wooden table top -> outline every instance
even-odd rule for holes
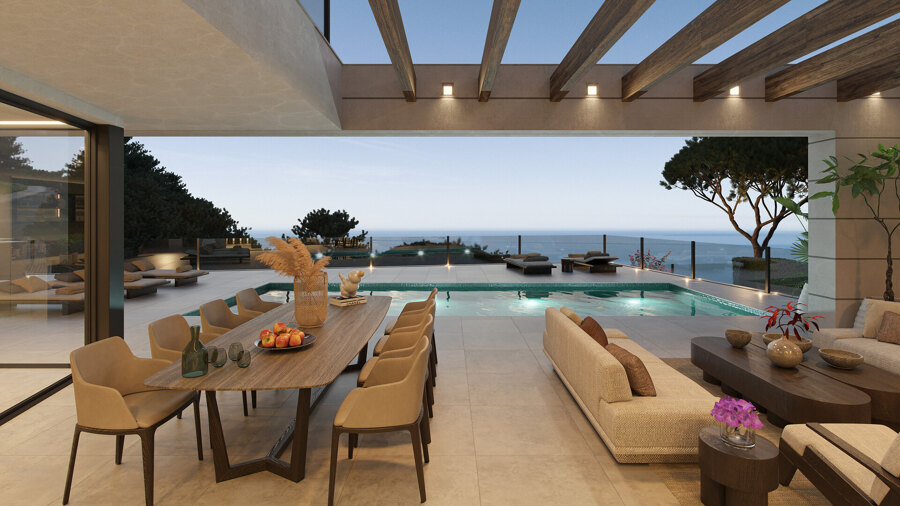
[[[240,342],[252,355],[250,367],[240,368],[230,359],[221,369],[210,365],[207,375],[196,378],[184,378],[181,374],[181,362],[177,361],[148,378],[144,383],[148,386],[167,389],[209,391],[232,390],[270,390],[310,388],[331,383],[357,355],[371,338],[384,319],[390,306],[391,296],[368,296],[366,304],[343,307],[329,305],[326,322],[323,327],[308,329],[316,338],[316,342],[308,348],[285,351],[267,351],[258,349],[254,344],[262,330],[282,321],[289,325],[293,318],[294,304],[289,302],[229,331],[205,345],[227,349],[232,342]]]

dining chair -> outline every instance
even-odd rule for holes
[[[433,331],[434,311],[434,300],[423,311],[407,316],[403,321],[404,327],[395,327],[391,335],[385,335],[377,342],[373,352],[373,357],[378,357],[382,352],[398,349],[407,348],[414,345],[420,332],[426,327],[432,337],[431,352],[428,366],[430,379],[432,386],[436,386],[436,356],[434,352]]]
[[[199,309],[201,320],[202,331],[218,336],[252,319],[252,317],[234,314],[229,308],[223,299],[217,299],[201,305]]]
[[[430,340],[427,333],[421,333],[419,340],[413,347],[385,352],[376,360],[372,359],[373,366],[369,369],[366,379],[358,383],[358,387],[370,387],[382,384],[392,383],[401,380],[412,366],[418,352],[430,345]],[[427,377],[428,369],[426,368],[425,388],[423,398],[423,406],[428,412],[429,416],[423,416],[421,425],[423,444],[425,451],[425,462],[428,463],[427,446],[431,441],[430,427],[428,419],[432,416],[433,394],[430,383]],[[358,447],[358,434],[351,434],[348,449],[348,458],[352,459],[352,449]]]
[[[430,293],[428,298],[422,301],[418,301],[407,303],[396,320],[388,324],[385,329],[384,334],[389,335],[395,330],[409,323],[404,319],[415,315],[419,315],[426,310],[430,310],[431,315],[435,318],[436,296],[438,292],[437,288],[433,288]],[[432,382],[436,376],[436,366],[438,359],[436,349],[436,337],[433,327],[431,337],[432,341],[431,350],[434,367]]]
[[[419,338],[423,335],[430,335],[433,325],[433,318],[430,314],[426,314],[417,326],[398,329],[387,339],[382,344],[381,348],[376,347],[375,353],[377,354],[368,360],[361,369],[358,377],[357,386],[364,386],[371,372],[382,358],[396,358],[403,357],[413,354]],[[430,354],[429,359],[426,390],[428,411],[429,417],[433,417],[434,396],[433,391],[434,383],[432,376],[434,368],[433,358]]]
[[[334,419],[331,449],[328,504],[333,506],[336,475],[337,456],[340,434],[345,433],[352,434],[409,431],[413,449],[421,502],[426,501],[423,461],[423,443],[420,427],[424,411],[422,403],[429,352],[429,346],[424,346],[416,353],[415,359],[402,378],[395,382],[354,389],[349,393],[340,406]]]
[[[148,326],[148,331],[152,357],[173,362],[181,360],[183,350],[190,340],[190,326],[183,316],[176,314],[151,322]],[[220,335],[215,333],[207,332],[201,332],[200,339],[203,344],[207,343]],[[242,390],[243,410],[244,416],[249,416],[248,407],[247,392]],[[256,409],[256,391],[251,391],[252,407]],[[181,418],[180,412],[177,418]]]
[[[401,311],[401,315],[414,312],[419,311],[426,307],[429,301],[434,301],[438,292],[437,288],[433,288],[428,296],[429,297],[422,301],[416,301],[407,303]],[[397,322],[397,320],[395,320],[386,326],[384,333],[389,334],[391,333]]]
[[[149,388],[144,385],[145,379],[171,363],[167,360],[139,358],[134,355],[121,337],[111,337],[82,347],[71,352],[70,359],[77,417],[62,504],[67,504],[69,499],[79,438],[82,432],[116,436],[115,464],[121,465],[125,435],[137,435],[141,438],[144,475],[145,502],[148,506],[153,503],[154,454],[154,435],[158,427],[192,404],[194,412],[198,459],[203,460],[199,411],[199,393],[191,391],[162,390]]]
[[[236,298],[238,314],[245,316],[256,317],[266,312],[281,306],[279,302],[270,302],[262,300],[254,288],[247,288],[236,293]]]

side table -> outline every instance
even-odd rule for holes
[[[565,273],[572,273],[573,271],[574,264],[576,260],[575,258],[563,257],[565,258],[561,258],[561,271]]]
[[[719,427],[706,427],[699,432],[699,459],[701,474],[701,502],[706,505],[767,505],[767,493],[778,488],[778,448],[764,437],[757,435],[755,447],[748,449],[735,448],[721,440]]]

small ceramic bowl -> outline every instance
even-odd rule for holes
[[[751,340],[752,336],[750,332],[736,329],[727,329],[724,335],[733,348],[744,348]]]
[[[839,349],[826,349],[819,349],[819,353],[825,362],[834,367],[841,369],[853,369],[860,365],[864,362],[864,357],[856,353]]]

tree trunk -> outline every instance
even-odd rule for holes
[[[886,261],[887,263],[885,285],[885,291],[883,297],[885,301],[894,301],[894,296],[892,278],[893,274],[892,255],[892,234],[889,233],[887,237],[887,252]]]

